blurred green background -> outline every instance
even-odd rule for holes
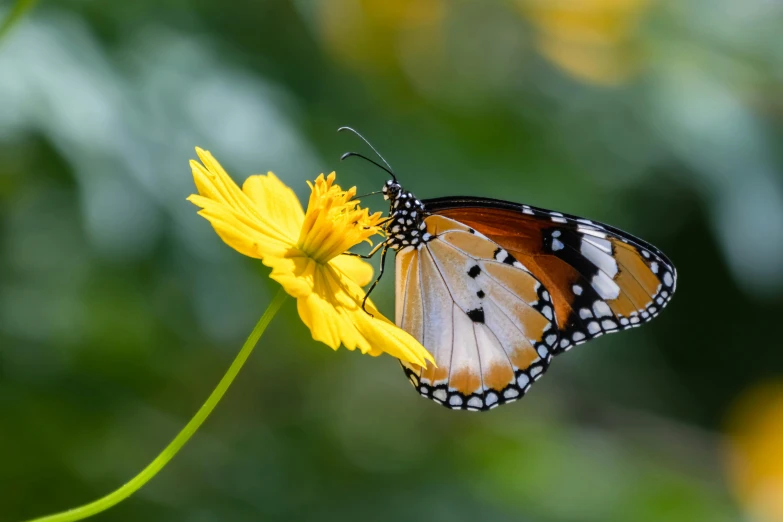
[[[489,521],[783,521],[783,494],[765,476],[783,477],[783,433],[732,418],[750,418],[774,392],[757,394],[733,417],[735,400],[762,383],[783,378],[780,322],[783,306],[783,3],[769,0],[478,0],[118,1],[43,1],[0,42],[0,520],[12,522],[81,504],[115,489],[146,465],[182,427],[214,387],[276,290],[266,268],[226,247],[185,198],[195,190],[188,166],[196,145],[209,149],[237,180],[270,169],[306,199],[306,180],[336,169],[342,186],[358,185],[360,193],[379,189],[384,173],[358,160],[338,163],[341,152],[367,149],[353,136],[334,132],[341,125],[355,126],[385,155],[406,187],[421,197],[483,194],[604,220],[662,247],[679,268],[679,293],[662,316],[639,330],[601,338],[560,358],[525,400],[485,414],[453,412],[418,397],[391,357],[372,358],[314,343],[289,300],[214,415],[172,463],[136,496],[99,516],[104,521],[412,520]],[[393,317],[393,277],[381,282],[375,301]]]

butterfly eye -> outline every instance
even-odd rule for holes
[[[401,196],[401,187],[399,184],[389,180],[383,190],[384,194],[388,194],[390,197],[395,199]]]

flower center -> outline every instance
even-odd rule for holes
[[[324,178],[323,173],[316,179],[314,184],[308,183],[312,190],[297,246],[304,254],[321,264],[325,264],[335,257],[344,253],[360,242],[365,241],[371,244],[370,237],[381,232],[378,224],[381,220],[381,212],[370,215],[368,209],[360,207],[358,200],[352,200],[356,193],[355,187],[345,191],[334,184],[335,172]]]

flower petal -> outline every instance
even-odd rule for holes
[[[314,290],[310,295],[298,298],[297,306],[301,319],[310,328],[313,338],[337,349],[341,344],[350,350],[358,348],[363,353],[377,355],[383,352],[416,365],[426,366],[428,360],[434,363],[434,359],[420,343],[409,334],[399,328],[381,314],[368,299],[366,312],[362,309],[361,303],[365,292],[355,282],[330,265],[316,265]]]
[[[374,271],[371,265],[357,256],[341,255],[331,259],[330,264],[338,270],[361,286],[365,286],[371,282],[373,277]]]
[[[220,203],[202,196],[192,195],[187,200],[202,208],[199,214],[208,220],[224,242],[239,252],[247,256],[262,259],[284,256],[292,247],[291,243],[280,239],[279,235],[268,235],[266,228],[230,206]]]
[[[280,181],[271,171],[267,175],[250,176],[244,183],[242,190],[253,202],[261,214],[273,222],[290,237],[294,238],[299,237],[304,220],[305,215],[301,205],[293,190]]]
[[[273,268],[270,278],[281,284],[288,294],[296,298],[307,297],[313,292],[315,283],[315,274],[317,267],[317,263],[312,259],[296,248],[292,248],[282,256],[274,258],[270,257],[264,260],[264,264]]]
[[[298,235],[292,236],[286,232],[287,224],[275,221],[276,215],[264,215],[253,200],[238,187],[208,151],[195,148],[204,165],[192,160],[190,163],[197,188],[202,197],[224,207],[231,210],[235,219],[239,219],[246,225],[255,229],[260,233],[272,239],[291,245],[296,243]],[[206,207],[196,201],[202,201],[193,196],[188,199],[204,209]]]

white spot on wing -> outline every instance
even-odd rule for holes
[[[458,395],[452,395],[449,399],[449,404],[453,406],[461,406],[463,402],[462,398]]]
[[[579,285],[573,285],[572,290],[575,295],[581,295],[583,291],[583,288]]]
[[[514,398],[520,395],[517,389],[513,388],[509,388],[503,393],[504,397],[508,399]]]
[[[588,227],[579,225],[577,228],[577,231],[583,234],[586,234],[597,238],[604,239],[606,238],[606,233],[600,231],[592,227]]]
[[[604,319],[601,324],[605,330],[612,330],[617,328],[617,324],[613,321],[608,319]]]
[[[596,317],[601,317],[605,316],[610,317],[613,315],[611,309],[605,301],[596,301],[593,306],[593,310],[595,311]]]
[[[612,278],[618,273],[618,267],[615,259],[609,254],[585,238],[583,238],[581,242],[580,252],[595,266]]]
[[[591,244],[595,246],[604,252],[611,255],[612,251],[612,247],[610,242],[608,240],[595,237],[583,237],[582,241],[586,241]]]
[[[612,300],[617,298],[620,293],[620,288],[604,271],[599,271],[592,279],[591,284],[601,298],[605,300]]]
[[[552,244],[552,250],[554,251],[558,251],[564,249],[564,245],[561,241],[557,239],[553,239]]]
[[[671,273],[667,271],[664,275],[663,277],[663,281],[666,286],[670,287],[673,283],[673,279]]]
[[[441,388],[433,392],[433,397],[445,402],[447,398],[447,394],[446,390]]]
[[[473,397],[469,399],[467,405],[476,408],[480,408],[484,405],[483,404],[480,398],[476,397]]]
[[[497,402],[498,398],[496,394],[492,392],[491,392],[486,395],[485,401],[486,405],[491,406]]]

